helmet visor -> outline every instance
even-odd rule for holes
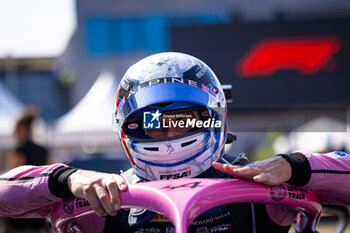
[[[206,107],[195,104],[180,102],[167,102],[165,103],[157,104],[141,109],[130,116],[126,121],[123,127],[124,134],[135,141],[160,141],[179,138],[206,129],[195,123],[198,121],[204,122],[210,120],[213,116],[213,111],[210,113]],[[180,106],[182,108],[176,108]]]

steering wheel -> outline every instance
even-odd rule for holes
[[[251,181],[238,179],[185,179],[146,182],[129,185],[126,191],[120,193],[121,208],[127,208],[136,207],[148,209],[159,213],[165,216],[172,222],[176,229],[176,233],[186,233],[189,226],[199,215],[212,208],[221,205],[231,203],[261,203],[286,206],[299,211],[300,213],[297,220],[295,231],[298,233],[307,233],[316,232],[316,227],[321,215],[322,206],[315,192],[302,190],[293,186],[284,184],[272,187]],[[58,232],[66,232],[67,227],[71,222],[84,215],[91,214],[95,214],[89,205],[78,208],[74,204],[69,213],[67,203],[62,202],[58,204],[52,214],[51,220],[53,228]]]

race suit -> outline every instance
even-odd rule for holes
[[[76,170],[63,164],[55,164],[47,166],[22,166],[14,169],[0,176],[0,214],[12,217],[45,217],[50,218],[53,210],[59,202],[67,201],[74,203],[80,200],[72,196],[67,185],[67,177]],[[282,155],[292,166],[292,177],[288,182],[297,185],[301,185],[303,189],[317,191],[323,204],[350,205],[350,180],[348,176],[350,172],[350,153],[336,151],[325,154],[318,154],[302,152],[298,152],[288,155]],[[287,208],[274,205],[268,205],[244,203],[220,206],[206,212],[196,219],[189,228],[189,232],[288,232],[289,226],[294,220],[296,213]],[[113,232],[176,232],[168,220],[161,215],[148,211],[135,221],[133,211],[121,210],[116,216],[100,217],[95,215],[79,219],[74,223],[86,232],[102,233]]]

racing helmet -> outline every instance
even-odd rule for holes
[[[212,169],[211,164],[219,159],[223,152],[226,139],[227,115],[227,108],[223,90],[215,74],[204,62],[190,55],[174,52],[166,52],[149,56],[136,63],[129,68],[120,82],[117,93],[114,117],[114,129],[118,134],[123,148],[135,171],[136,175],[146,180],[157,180],[198,177]]]

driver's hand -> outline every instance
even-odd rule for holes
[[[249,164],[246,166],[238,166],[214,162],[213,165],[214,168],[232,176],[246,179],[253,180],[257,182],[266,184],[271,186],[278,185],[282,183],[287,182],[291,177],[291,167],[287,160],[280,156],[277,156],[260,161],[256,163]]]
[[[82,198],[88,200],[91,206],[94,210],[99,216],[105,216],[108,214],[115,215],[120,208],[119,191],[125,191],[127,187],[126,182],[122,176],[115,174],[102,173],[93,171],[83,170],[79,169],[68,177],[68,185],[71,192],[77,197]]]

